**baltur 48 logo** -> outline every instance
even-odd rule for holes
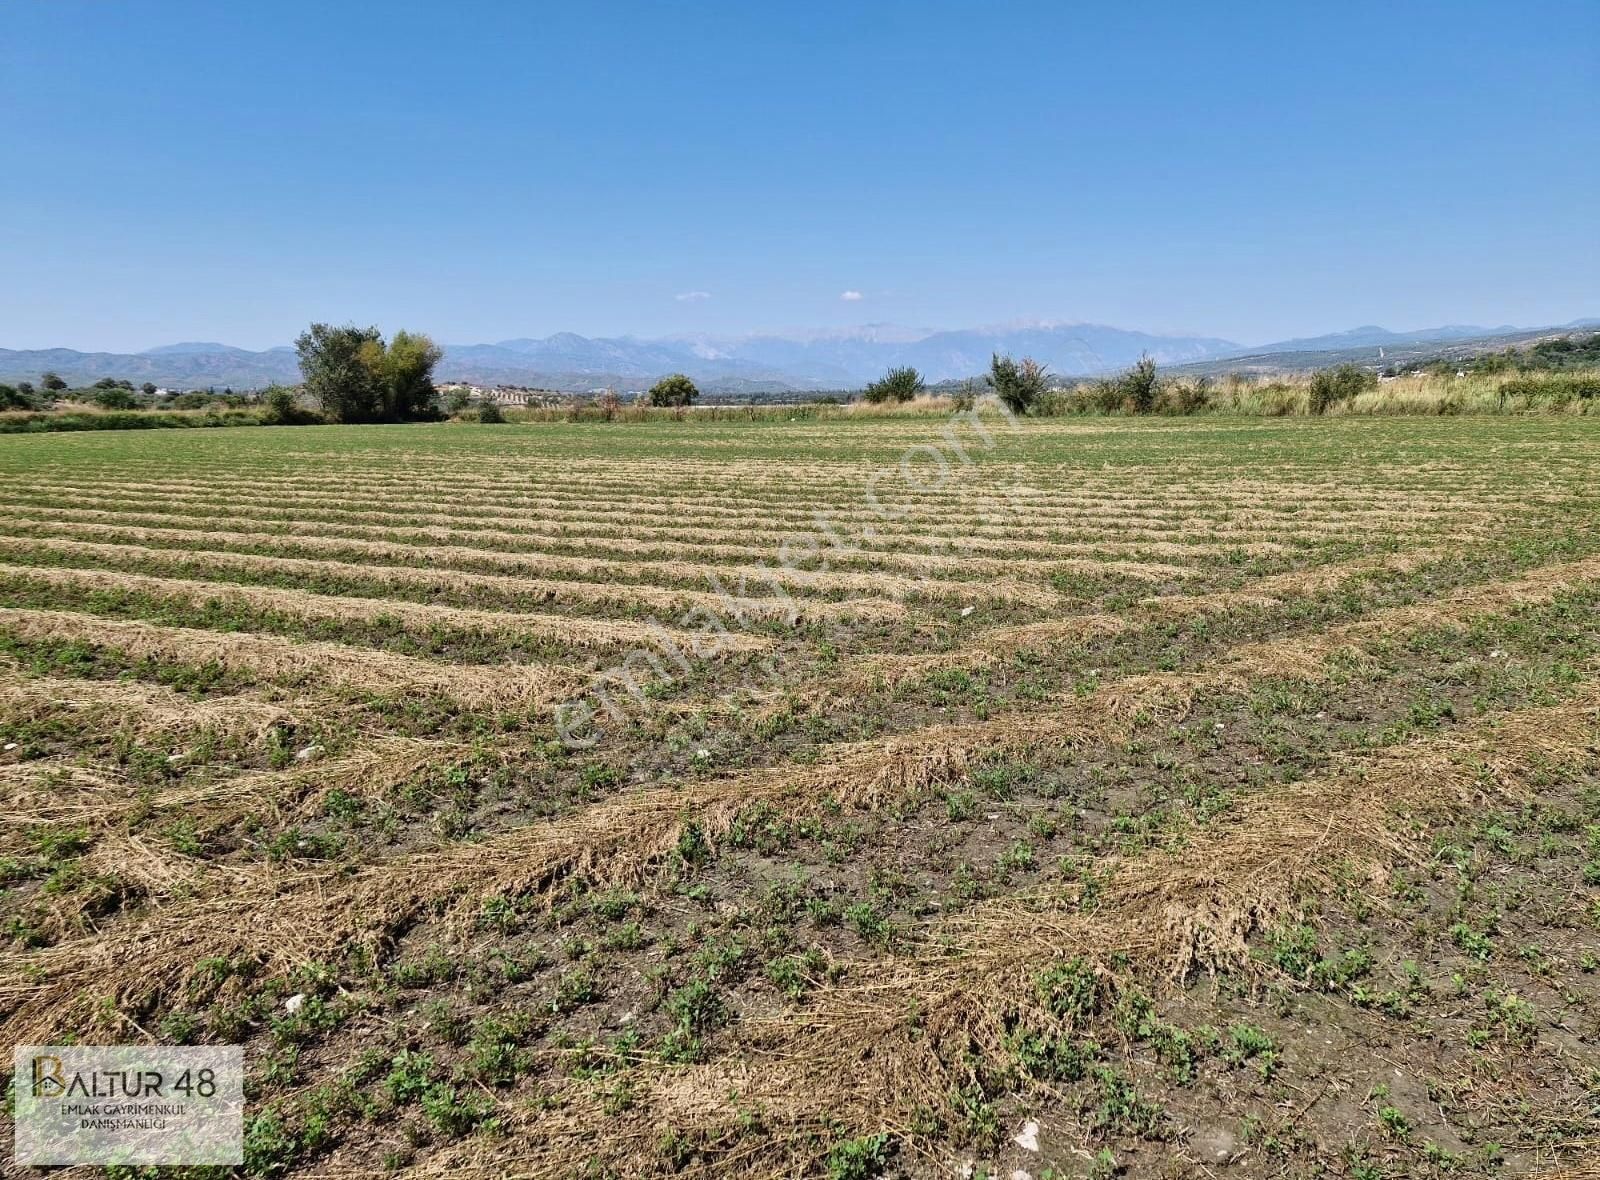
[[[184,1069],[173,1078],[159,1069],[78,1070],[69,1068],[60,1055],[43,1054],[32,1057],[31,1091],[34,1098],[142,1099],[178,1096],[209,1098],[215,1095],[217,1086],[215,1071],[209,1068]]]
[[[136,1165],[236,1164],[242,1160],[243,1056],[239,1046],[83,1045],[16,1045],[12,1059],[15,1081],[13,1159],[16,1163],[40,1165],[101,1164]]]

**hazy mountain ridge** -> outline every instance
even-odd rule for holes
[[[913,365],[931,382],[961,380],[982,374],[994,352],[1035,357],[1060,376],[1090,375],[1122,369],[1147,353],[1163,366],[1225,365],[1231,358],[1259,364],[1263,358],[1285,367],[1314,367],[1312,358],[1400,351],[1453,342],[1481,343],[1586,326],[1589,320],[1547,329],[1488,329],[1456,325],[1401,333],[1369,325],[1334,334],[1285,341],[1250,349],[1220,338],[1157,334],[1086,323],[1041,323],[923,332],[886,324],[808,334],[778,335],[591,338],[564,332],[541,338],[516,338],[490,344],[446,345],[438,379],[576,390],[600,387],[642,388],[669,372],[685,372],[710,391],[737,392],[857,388],[892,366]],[[212,342],[182,342],[128,354],[61,349],[0,350],[0,381],[33,380],[49,370],[78,386],[107,376],[180,388],[216,386],[249,389],[299,380],[295,352],[286,345],[258,352]]]

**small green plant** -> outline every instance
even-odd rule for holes
[[[891,1137],[886,1132],[843,1142],[834,1146],[828,1153],[825,1164],[829,1180],[869,1180],[882,1174],[888,1165],[893,1145]]]
[[[1102,982],[1092,966],[1080,955],[1041,973],[1035,980],[1035,990],[1041,1004],[1058,1018],[1079,1025],[1087,1022],[1101,1007],[1106,997]]]
[[[1224,1059],[1235,1065],[1240,1065],[1253,1060],[1264,1079],[1270,1079],[1276,1070],[1279,1060],[1279,1052],[1273,1039],[1264,1031],[1252,1025],[1237,1023],[1230,1026],[1228,1032],[1228,1041],[1223,1053]]]
[[[435,1065],[431,1055],[404,1048],[392,1059],[390,1071],[383,1082],[383,1089],[394,1105],[404,1105],[416,1100],[423,1094],[431,1083]]]

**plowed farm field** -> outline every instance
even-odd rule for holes
[[[588,1176],[1408,1177],[1600,1175],[1600,810],[1600,425],[1582,418],[1011,422],[973,417],[142,431],[0,437],[0,1021],[8,1043],[244,1044],[247,1175]]]

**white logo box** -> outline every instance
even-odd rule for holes
[[[142,1165],[238,1164],[243,1160],[243,1054],[241,1046],[201,1047],[53,1045],[17,1047],[14,1052],[15,1163],[28,1165],[113,1164]]]

